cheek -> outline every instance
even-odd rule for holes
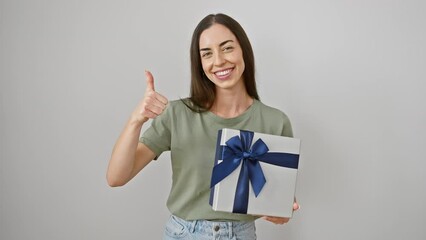
[[[242,54],[242,52],[239,52],[231,56],[232,60],[231,61],[236,64],[239,65],[240,68],[244,69],[245,66],[244,61]]]
[[[238,67],[241,72],[244,72],[245,67],[245,63],[242,56],[237,56],[234,58],[234,62]]]
[[[244,72],[245,68],[245,64],[243,60],[241,62],[241,72]]]
[[[208,72],[209,69],[211,64],[210,65],[209,61],[205,60],[201,60],[202,69],[206,72]]]

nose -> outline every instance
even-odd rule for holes
[[[214,64],[217,66],[223,65],[225,63],[225,59],[222,53],[220,51],[219,53],[215,55]]]

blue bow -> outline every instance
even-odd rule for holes
[[[237,184],[234,201],[233,212],[236,213],[247,213],[249,194],[249,183],[250,181],[256,197],[258,196],[266,182],[266,180],[259,161],[283,167],[298,169],[299,155],[296,154],[268,152],[269,150],[266,144],[259,138],[252,146],[252,144],[254,133],[249,131],[240,130],[240,136],[234,136],[227,141],[225,146],[217,146],[223,148],[219,151],[222,153],[222,162],[213,168],[211,187],[213,187],[229,175],[241,164],[241,168]]]

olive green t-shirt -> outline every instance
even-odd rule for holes
[[[163,113],[152,121],[151,125],[142,135],[140,141],[152,150],[158,158],[163,151],[171,151],[172,177],[172,185],[167,205],[171,213],[183,219],[190,220],[200,219],[209,220],[226,220],[247,221],[256,220],[255,216],[214,211],[209,204],[211,175],[214,164],[216,142],[219,129],[228,128],[246,130],[262,133],[292,137],[292,130],[290,122],[287,116],[279,110],[268,106],[257,100],[242,114],[237,117],[227,119],[220,117],[209,111],[201,113],[193,112],[182,102],[188,100],[172,100]]]

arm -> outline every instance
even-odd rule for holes
[[[155,91],[153,79],[151,72],[146,71],[147,87],[144,97],[132,114],[125,127],[114,146],[109,163],[107,174],[107,182],[111,187],[122,186],[128,182],[150,162],[154,159],[155,155],[147,146],[142,143],[139,143],[139,136],[143,125],[148,119],[156,117],[162,113],[165,108],[167,103],[167,99]]]
[[[130,119],[117,141],[113,149],[107,172],[107,182],[111,187],[115,187],[125,185],[129,181],[150,162],[156,156],[150,149],[143,144],[139,142],[139,136],[142,125],[135,122]]]

